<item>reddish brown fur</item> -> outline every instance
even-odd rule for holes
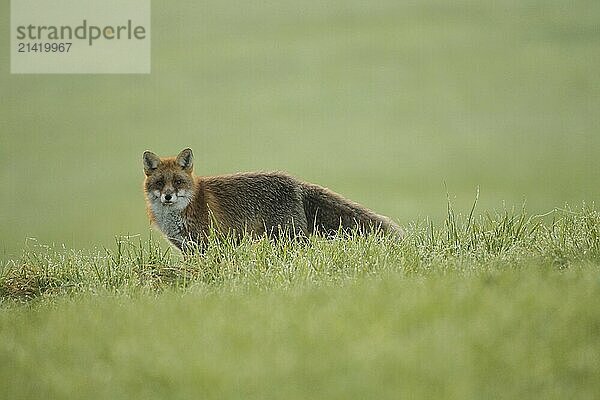
[[[174,244],[181,248],[187,240],[203,246],[212,227],[226,234],[232,233],[238,236],[248,232],[254,236],[268,235],[276,237],[281,230],[303,236],[318,232],[328,235],[335,234],[340,228],[344,231],[356,230],[365,233],[375,230],[381,230],[402,236],[402,230],[388,218],[377,214],[321,186],[303,182],[283,173],[241,173],[222,176],[194,177],[191,150],[185,149],[179,156],[159,159],[154,153],[144,152],[144,164],[146,176],[144,184],[149,219],[160,228]],[[177,193],[177,198],[186,200],[176,204],[188,204],[178,212],[178,206],[163,206],[154,194],[159,190],[162,197],[166,193]],[[191,193],[190,197],[179,196],[180,193]],[[161,214],[161,220],[157,219],[156,212]]]

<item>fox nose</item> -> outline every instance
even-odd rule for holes
[[[170,194],[165,194],[165,199],[166,201],[170,201],[172,199],[172,195]]]

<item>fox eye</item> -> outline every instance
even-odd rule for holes
[[[158,188],[162,188],[164,185],[164,181],[162,180],[158,180],[155,184]]]
[[[175,184],[177,185],[181,185],[183,182],[183,180],[178,178],[176,179],[175,180]]]

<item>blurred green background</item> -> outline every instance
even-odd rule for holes
[[[429,216],[441,220],[446,204],[445,182],[457,209],[467,210],[481,186],[480,210],[526,204],[530,212],[543,212],[566,203],[594,202],[600,193],[600,3],[596,1],[297,1],[241,2],[207,1],[152,2],[152,73],[148,75],[10,75],[7,48],[0,64],[0,258],[17,256],[28,237],[81,249],[111,244],[115,234],[149,234],[142,192],[141,153],[148,148],[161,155],[173,155],[187,145],[195,150],[197,175],[253,170],[282,170],[328,187],[404,224]],[[9,43],[9,1],[3,0],[0,34]]]

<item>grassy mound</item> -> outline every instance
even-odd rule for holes
[[[409,234],[402,242],[385,236],[353,237],[330,240],[314,237],[307,243],[244,240],[239,246],[217,237],[207,254],[184,259],[156,242],[120,238],[114,248],[90,253],[36,246],[25,251],[22,258],[3,266],[0,282],[0,378],[6,398],[367,398],[594,398],[599,391],[600,329],[600,214],[592,209],[556,211],[548,215],[530,217],[522,213],[505,212],[488,216],[457,218],[450,208],[447,220],[441,228],[425,222],[408,228]]]

